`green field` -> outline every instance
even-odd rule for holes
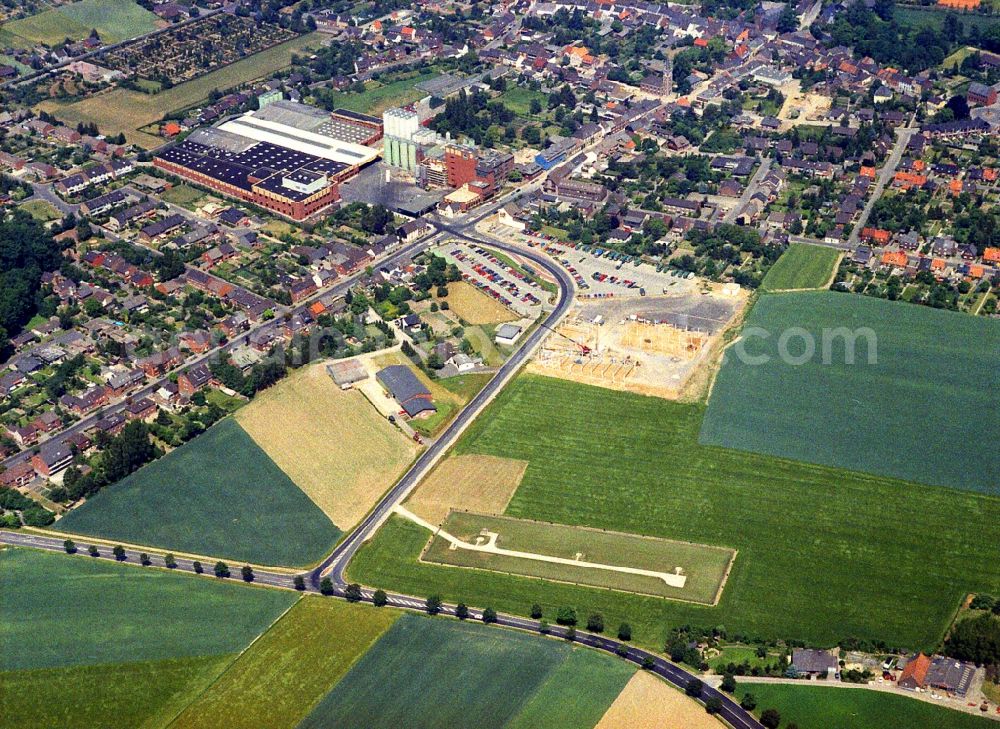
[[[752,693],[757,700],[758,713],[767,708],[776,708],[783,718],[782,725],[794,723],[801,729],[882,729],[886,727],[905,727],[909,729],[984,729],[997,726],[991,720],[934,705],[915,699],[871,690],[782,684],[746,684],[738,686],[737,695]]]
[[[353,580],[419,595],[437,591],[447,598],[523,614],[538,601],[551,621],[560,605],[574,605],[581,616],[600,610],[609,626],[631,622],[637,642],[660,649],[668,628],[686,623],[707,626],[725,625],[731,634],[802,639],[814,645],[832,645],[846,637],[877,638],[902,647],[929,648],[936,644],[962,598],[969,592],[1000,593],[995,546],[1000,536],[1000,499],[942,488],[916,487],[909,483],[698,444],[704,406],[678,403],[524,374],[511,383],[463,437],[455,450],[529,460],[527,471],[508,508],[507,515],[732,547],[740,552],[717,608],[417,562],[428,532],[396,516],[359,553],[349,568]]]
[[[0,727],[14,729],[63,729],[67,727],[99,727],[103,729],[133,729],[137,727],[162,727],[209,684],[232,659],[230,655],[197,657],[150,662],[0,672]]]
[[[0,550],[0,592],[3,596],[3,610],[0,616],[0,670],[32,669],[133,662],[232,653],[241,649],[294,602],[294,594],[172,573],[165,570],[146,569],[95,560],[83,555],[69,556],[24,549]]]
[[[540,707],[531,708],[532,699],[555,676],[563,683],[548,689],[556,695],[576,694],[575,680],[558,671],[575,649],[564,643],[554,645],[539,637],[473,624],[409,614],[401,617],[299,726],[303,729],[322,729],[346,726],[455,727],[502,728],[523,709],[531,709],[539,718],[555,717]],[[607,689],[605,710],[629,678],[614,669],[615,658],[596,656],[610,672],[611,681],[618,690]],[[583,676],[592,679],[593,666],[581,663]],[[592,727],[594,722],[561,726]],[[592,699],[580,698],[581,703],[592,707]]]
[[[80,1],[4,24],[3,30],[26,41],[51,45],[58,44],[68,37],[77,40],[85,38],[93,28],[97,30],[102,40],[110,44],[149,33],[157,29],[158,17],[131,0],[78,0]]]
[[[441,528],[464,541],[474,543],[483,528],[498,534],[497,547],[563,558],[672,573],[675,566],[683,567],[688,579],[683,588],[672,587],[656,577],[545,562],[461,549],[450,549],[451,543],[435,535],[423,557],[425,561],[464,567],[469,567],[709,604],[713,604],[734,553],[730,549],[569,526],[452,511]]]
[[[365,652],[399,617],[399,612],[310,597],[301,600],[244,653],[195,701],[188,706],[170,726],[176,729],[225,727],[229,729],[265,727],[272,729],[295,726]]]
[[[836,249],[804,244],[791,244],[766,275],[761,286],[762,291],[770,291],[794,289],[811,289],[826,288],[830,282],[841,253]]]
[[[55,209],[53,205],[46,201],[41,199],[35,199],[24,203],[19,207],[23,210],[27,212],[35,219],[43,223],[59,219],[63,216]]]
[[[524,117],[532,117],[537,116],[531,114],[530,107],[532,99],[536,99],[540,102],[543,112],[548,108],[548,96],[543,92],[516,86],[512,86],[502,93],[498,98],[512,111],[519,116]]]
[[[933,28],[940,31],[943,27],[945,18],[950,14],[954,16],[962,27],[964,33],[968,33],[974,26],[984,31],[997,21],[994,16],[972,13],[966,13],[930,7],[896,6],[893,10],[893,18],[902,25],[916,29]],[[985,0],[984,5],[989,4],[991,0]]]
[[[356,93],[348,91],[331,93],[330,97],[335,107],[378,116],[386,109],[411,103],[427,95],[413,87],[418,83],[429,81],[441,74],[435,73],[423,75],[417,74],[410,77],[382,84],[370,81],[364,93]]]
[[[758,334],[746,338],[745,354],[770,358],[761,365],[742,362],[731,347],[715,384],[701,435],[701,442],[937,485],[1000,494],[1000,452],[996,447],[996,414],[1000,409],[1000,371],[995,364],[1000,347],[1000,322],[904,303],[828,292],[813,292],[761,297],[749,315],[743,333],[756,326]],[[853,331],[867,326],[877,338],[877,349],[870,353],[864,337],[857,341],[855,364],[846,364],[843,339],[832,339],[827,365],[823,363],[822,333],[841,326]],[[778,355],[781,333],[800,327],[813,335],[816,351],[806,364],[785,363]],[[793,356],[803,353],[802,338],[795,337],[786,349]]]
[[[470,374],[461,374],[439,380],[439,384],[450,392],[458,395],[467,401],[472,399],[489,381],[493,375],[489,373],[472,373]]]
[[[573,729],[590,729],[595,726],[620,693],[635,672],[634,666],[623,661],[614,661],[594,651],[586,650],[574,650],[550,675],[548,679],[516,716],[506,725],[512,729]]]
[[[50,99],[39,104],[38,108],[52,114],[65,123],[74,126],[79,122],[96,123],[102,133],[109,134],[124,132],[130,141],[150,148],[162,145],[162,139],[154,134],[138,131],[144,127],[159,121],[167,114],[195,106],[206,100],[213,89],[228,89],[268,76],[278,70],[288,67],[293,55],[303,53],[305,49],[316,46],[321,36],[317,33],[310,33],[287,41],[209,73],[156,94],[150,94],[121,88],[68,103]]]
[[[196,209],[194,204],[206,196],[204,192],[192,186],[185,184],[178,184],[163,192],[160,196],[165,202],[171,203],[192,210]]]
[[[277,467],[232,418],[224,419],[200,436],[116,484],[106,488],[56,523],[56,529],[70,533],[98,536],[134,544],[156,546],[171,550],[270,565],[303,565],[316,561],[330,550],[341,534],[323,512]]]

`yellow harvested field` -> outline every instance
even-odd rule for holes
[[[448,284],[448,302],[451,310],[468,324],[495,324],[512,321],[519,318],[514,312],[465,281]]]
[[[359,391],[340,389],[326,373],[325,364],[316,364],[300,370],[259,395],[235,415],[240,425],[267,454],[323,511],[342,530],[347,531],[357,523],[404,471],[419,448],[379,414]]]
[[[466,455],[452,456],[441,462],[421,484],[407,502],[408,509],[431,523],[439,524],[443,522],[451,509],[472,511],[477,513],[502,514],[520,483],[528,465],[527,461],[492,456]]]
[[[723,729],[725,725],[720,721],[706,712],[703,706],[648,672],[638,671],[631,679],[594,729]]]

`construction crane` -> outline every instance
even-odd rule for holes
[[[587,355],[591,354],[591,349],[589,346],[579,342],[565,334],[543,323],[542,322],[541,327],[573,343],[579,350],[581,355]]]

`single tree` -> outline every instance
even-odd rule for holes
[[[325,596],[329,596],[333,595],[335,591],[332,581],[329,577],[324,577],[320,583],[320,590],[321,594]]]
[[[140,563],[144,566],[149,566],[153,563],[147,553],[140,553]]]
[[[566,629],[564,636],[566,640],[571,642],[576,640],[576,627],[571,626]]]
[[[604,632],[604,623],[603,616],[599,613],[594,613],[588,616],[587,625],[587,630],[591,632],[600,633]]]
[[[241,576],[244,582],[252,582],[254,579],[254,575],[252,567],[249,565],[244,565],[241,569]]]
[[[347,586],[345,590],[345,598],[350,602],[357,602],[361,601],[363,597],[360,584],[352,583]]]
[[[549,622],[543,619],[539,621],[538,631],[542,634],[546,634],[549,632],[550,628]]]
[[[197,574],[202,574],[204,570],[201,561],[195,560],[192,564],[193,571]]]
[[[557,618],[557,623],[561,625],[575,625],[577,622],[577,617],[575,609],[571,607],[562,607],[558,609]]]
[[[723,701],[718,697],[710,697],[705,703],[706,712],[713,715],[720,713],[723,707]]]
[[[497,614],[495,610],[491,607],[486,607],[483,612],[482,619],[485,624],[492,624],[497,622]]]
[[[781,719],[780,713],[776,709],[770,708],[763,711],[760,718],[760,723],[767,729],[778,729]]]
[[[459,602],[456,608],[455,614],[458,619],[463,620],[467,619],[469,615],[469,611],[467,606],[463,603]]]
[[[616,646],[615,652],[617,656],[623,657],[627,657],[629,649],[627,645],[621,643]]]
[[[654,669],[656,665],[655,660],[652,656],[648,655],[643,658],[641,667],[646,670],[650,670]]]
[[[624,641],[630,641],[632,637],[632,630],[630,624],[624,622],[619,626],[618,633],[618,639]]]
[[[77,552],[77,548],[74,542],[70,539],[66,539],[63,546],[67,554],[74,554]]]
[[[756,708],[757,704],[755,696],[751,693],[745,693],[740,702],[740,706],[746,710],[751,711]]]
[[[731,673],[726,673],[723,677],[720,687],[721,690],[728,693],[734,693],[736,689],[736,683],[735,676]]]
[[[542,605],[535,603],[531,606],[531,610],[530,614],[531,618],[536,619],[536,620],[541,618],[543,614]]]
[[[90,545],[88,549],[89,555],[93,557],[99,557],[100,555],[99,551],[96,545]]]
[[[115,560],[120,561],[125,561],[127,558],[124,547],[120,545],[117,545],[112,549]]]
[[[164,557],[164,562],[165,566],[169,569],[174,569],[177,567],[177,563],[173,554],[168,552]]]
[[[214,567],[214,573],[216,577],[223,578],[228,578],[231,574],[229,569],[226,563],[218,560]]]
[[[301,575],[296,575],[293,579],[293,585],[295,589],[300,591],[304,591],[306,587],[304,577]]]
[[[701,695],[703,688],[703,683],[700,679],[692,678],[687,683],[685,687],[685,693],[689,696],[697,698]]]
[[[436,615],[440,612],[442,605],[442,601],[440,596],[436,594],[432,594],[426,600],[425,607],[428,614],[432,615]]]

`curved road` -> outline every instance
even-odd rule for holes
[[[400,480],[384,496],[354,531],[319,565],[303,577],[303,590],[318,593],[322,577],[329,577],[334,586],[333,595],[344,598],[346,586],[345,569],[350,560],[365,541],[369,539],[435,463],[450,448],[469,425],[513,377],[546,335],[545,327],[536,327],[522,342],[518,349],[489,382],[468,404],[442,434],[417,460]],[[577,631],[574,640],[589,647],[619,656],[654,673],[681,690],[696,676],[657,655],[620,641],[584,631]],[[533,261],[554,276],[559,287],[559,301],[543,322],[547,326],[554,326],[568,309],[572,301],[573,283],[568,273],[540,252],[473,237],[463,233],[472,224],[450,225],[437,220],[439,230],[472,243],[486,245]],[[705,684],[700,697],[704,701],[716,697],[723,703],[719,716],[736,729],[764,729],[760,723],[729,696]],[[16,531],[0,530],[0,543],[64,552],[64,538]],[[294,574],[263,568],[255,568],[252,582],[278,588],[295,589]],[[497,623],[502,626],[540,633],[541,622],[509,614],[498,614]],[[424,611],[427,605],[422,599],[395,593],[387,595],[388,605],[402,609]],[[176,556],[176,570],[194,572],[194,558]],[[141,550],[126,548],[124,561],[139,564]],[[110,545],[97,543],[100,553],[97,559],[113,559]],[[566,629],[551,625],[546,632],[553,637],[566,637]],[[203,572],[212,575],[215,559],[206,557],[202,563]],[[162,566],[164,550],[150,549],[146,552]],[[455,616],[455,606],[443,604],[440,614]],[[361,600],[371,603],[374,592],[364,587]],[[482,620],[482,610],[470,609],[470,619]],[[93,541],[81,541],[77,548],[82,552]],[[231,567],[233,579],[239,580],[239,569]]]

